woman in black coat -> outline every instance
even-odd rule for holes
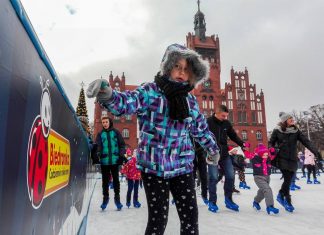
[[[317,159],[321,158],[320,154],[313,145],[302,133],[295,125],[293,117],[287,113],[281,112],[279,115],[281,120],[277,127],[273,131],[269,143],[270,148],[275,148],[277,152],[276,158],[272,161],[272,165],[276,167],[281,171],[283,175],[284,181],[277,197],[277,201],[284,206],[287,211],[292,212],[294,208],[291,203],[291,196],[289,192],[292,179],[297,170],[298,166],[297,147],[297,141],[299,141],[306,147],[315,155]]]

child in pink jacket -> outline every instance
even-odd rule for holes
[[[264,144],[259,144],[255,151],[255,155],[247,155],[247,157],[251,159],[253,170],[254,180],[256,184],[259,189],[254,199],[253,204],[254,208],[259,211],[262,208],[259,204],[264,198],[267,206],[266,210],[269,215],[271,213],[278,214],[280,210],[274,207],[274,202],[272,190],[270,186],[271,162],[275,157],[274,153],[274,149],[269,150]]]
[[[305,148],[305,158],[304,165],[306,166],[307,170],[307,184],[312,184],[312,181],[310,179],[311,173],[313,173],[314,184],[320,184],[320,180],[319,182],[316,177],[315,165],[316,165],[315,161],[315,157],[314,155],[309,149]]]
[[[141,177],[141,172],[136,167],[136,161],[137,163],[136,155],[137,153],[136,148],[133,152],[132,158],[131,156],[128,161],[123,167],[121,171],[121,173],[125,174],[128,182],[128,188],[126,200],[126,206],[129,208],[131,204],[131,195],[134,188],[133,201],[133,205],[136,209],[141,207],[141,205],[138,200],[138,190],[139,184]]]

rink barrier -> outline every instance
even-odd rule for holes
[[[2,0],[0,6],[0,166],[0,234],[12,235],[23,234],[41,235],[46,234],[86,234],[87,215],[96,180],[96,171],[90,162],[88,140],[73,107],[66,94],[50,61],[35,32],[31,23],[20,1],[16,0]]]

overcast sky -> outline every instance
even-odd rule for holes
[[[35,29],[73,105],[76,106],[82,80],[87,84],[102,76],[106,79],[110,72],[120,76],[124,71],[128,84],[139,84],[146,81],[151,81],[158,70],[161,59],[165,49],[169,44],[176,43],[185,44],[185,37],[188,32],[193,32],[193,18],[197,10],[197,0],[27,0],[21,0]],[[278,121],[279,111],[305,110],[313,105],[324,103],[324,82],[322,72],[324,65],[324,26],[324,0],[319,0],[201,0],[201,11],[205,14],[207,35],[218,34],[220,41],[221,63],[221,86],[230,81],[230,70],[232,65],[237,72],[248,68],[251,83],[256,84],[258,93],[263,89],[266,102],[267,128],[272,129]],[[93,100],[87,100],[89,116],[93,118]]]

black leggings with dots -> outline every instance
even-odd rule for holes
[[[145,235],[163,235],[168,221],[169,201],[169,195],[171,191],[176,207],[179,217],[181,226],[180,229],[180,235],[195,234],[199,234],[198,229],[198,211],[194,181],[192,173],[178,176],[170,179],[166,179],[150,174],[142,172],[142,177],[147,200],[148,212],[148,220]]]

